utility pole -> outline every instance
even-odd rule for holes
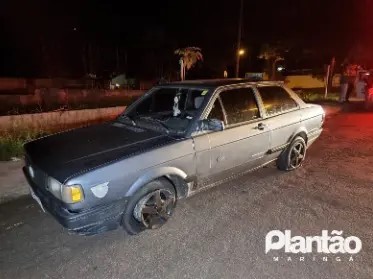
[[[120,63],[119,52],[119,48],[120,47],[116,46],[116,70],[118,75],[120,72]]]
[[[237,43],[236,58],[236,78],[240,77],[239,76],[239,70],[240,56],[239,51],[240,53],[241,43],[241,38],[242,26],[243,8],[243,0],[240,0],[240,10],[239,19],[238,30]]]

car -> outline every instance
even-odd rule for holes
[[[205,189],[274,162],[281,171],[290,171],[299,168],[305,160],[306,150],[321,135],[325,114],[321,106],[304,102],[281,82],[263,81],[254,82],[243,79],[220,79],[176,82],[156,86],[142,96],[113,121],[101,124],[76,129],[44,137],[25,144],[25,164],[23,171],[29,183],[33,198],[65,227],[70,231],[85,235],[96,234],[122,226],[129,234],[133,235],[145,230],[159,228],[170,218],[178,201]]]

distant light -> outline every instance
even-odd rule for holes
[[[72,29],[75,31],[77,31],[77,28],[75,27]]]
[[[120,86],[117,82],[115,85],[118,89]]]
[[[244,49],[240,49],[238,52],[239,56],[241,56],[245,54],[245,50]]]
[[[279,66],[278,68],[277,66],[277,71],[279,72],[283,72],[281,71],[285,70],[285,67],[281,66]]]
[[[228,73],[225,69],[223,73],[224,78],[227,78],[228,77]]]

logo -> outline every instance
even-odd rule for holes
[[[317,236],[292,236],[290,230],[286,230],[283,232],[279,230],[273,230],[268,232],[265,239],[265,251],[266,255],[269,251],[282,250],[287,254],[305,254],[318,253],[335,255],[336,254],[345,254],[354,255],[360,252],[362,248],[362,243],[359,237],[353,236],[343,237],[343,231],[334,230],[329,234],[329,230],[322,230],[321,235]],[[278,261],[278,257],[274,257],[274,261]],[[304,261],[304,257],[300,257],[300,261]],[[327,257],[323,257],[323,261],[327,261]],[[291,257],[287,257],[288,261],[291,261]],[[349,261],[353,261],[352,257],[350,257]],[[316,257],[313,257],[313,261],[315,261]],[[338,262],[340,258],[336,257]]]

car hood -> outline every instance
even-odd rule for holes
[[[79,172],[94,168],[106,163],[119,159],[135,155],[156,147],[177,140],[169,136],[154,131],[126,125],[118,122],[113,122],[76,129],[38,139],[25,144],[26,158],[27,161],[61,182]]]

